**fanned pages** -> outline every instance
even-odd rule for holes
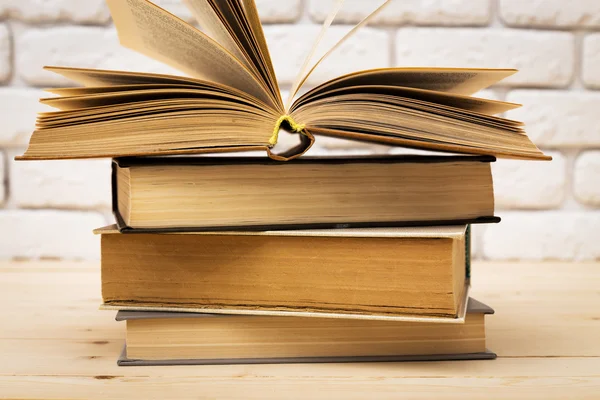
[[[139,156],[156,156],[261,150],[277,161],[291,160],[304,154],[320,135],[437,151],[511,158],[549,160],[527,137],[522,123],[497,116],[521,105],[477,98],[470,96],[517,72],[511,69],[408,68],[388,68],[359,71],[325,82],[300,97],[288,107],[284,106],[254,0],[184,0],[206,32],[195,28],[146,0],[107,0],[123,45],[179,69],[189,76],[176,76],[119,71],[53,67],[47,68],[78,83],[82,87],[49,89],[56,97],[41,100],[59,111],[41,113],[25,154],[17,159],[28,160]],[[387,5],[386,0],[311,66],[317,43],[310,53],[291,91],[292,98],[319,64]],[[281,154],[273,153],[281,128],[299,134],[301,144]],[[330,25],[344,0],[338,0],[324,25],[323,34]]]
[[[323,61],[342,45],[361,28],[380,13],[392,0],[386,0],[383,4],[365,18],[345,35],[328,51],[307,71],[302,71],[299,81],[294,84],[291,91],[287,109],[289,109],[292,101],[301,86],[306,82],[308,78]]]
[[[311,49],[307,55],[303,64],[296,78],[293,83],[286,105],[286,110],[290,108],[293,99],[301,85],[303,78],[307,75],[310,68],[310,62],[317,50],[326,33],[343,5],[344,0],[336,0],[332,10],[324,22],[320,32]]]
[[[195,28],[148,1],[144,0],[107,0],[116,27],[122,44],[127,47],[172,66],[194,77],[228,85],[247,92],[264,101],[270,102],[266,89],[259,83],[249,70],[242,65],[236,58],[223,47]]]

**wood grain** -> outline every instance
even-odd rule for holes
[[[482,263],[474,265],[473,296],[495,308],[496,314],[488,317],[488,346],[500,355],[497,361],[418,363],[289,365],[182,367],[116,367],[116,360],[123,344],[124,326],[114,321],[114,312],[97,310],[100,300],[99,266],[94,264],[41,263],[0,263],[0,301],[3,305],[0,321],[0,398],[40,399],[121,398],[235,398],[254,399],[277,398],[339,398],[350,399],[369,398],[462,399],[467,398],[598,399],[600,389],[600,264],[502,264]]]

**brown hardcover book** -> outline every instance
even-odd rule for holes
[[[285,363],[400,361],[460,360],[469,359],[492,359],[497,356],[486,349],[485,314],[494,314],[491,308],[473,299],[469,299],[466,319],[463,325],[388,321],[340,319],[319,319],[291,317],[254,316],[145,312],[118,312],[117,321],[126,321],[126,347],[118,362],[121,366]]]
[[[105,308],[124,310],[179,311],[215,313],[422,321],[463,323],[469,285],[469,244],[467,226],[463,226],[258,232],[146,233],[121,235],[114,226],[100,229],[102,254],[102,294]]]
[[[321,58],[314,57],[319,45],[317,40],[292,86],[287,102],[282,99],[254,0],[186,0],[203,32],[146,0],[107,0],[122,45],[176,68],[187,76],[148,74],[132,72],[54,67],[46,68],[81,85],[81,87],[49,89],[57,96],[41,100],[59,111],[41,113],[27,150],[21,160],[188,154],[258,150],[266,151],[275,160],[287,160],[300,156],[308,150],[318,135],[449,152],[529,159],[550,159],[532,143],[525,133],[523,123],[496,116],[521,105],[472,97],[476,93],[517,72],[511,69],[437,68],[386,68],[355,72],[326,82],[299,96],[300,91],[315,68],[381,9],[377,9]],[[272,150],[278,142],[281,127],[300,135],[300,146],[281,153]],[[324,31],[331,25],[338,7],[324,23]],[[290,43],[290,51],[294,52],[294,43]]]
[[[223,230],[270,230],[292,228],[376,227],[419,225],[452,225],[481,222],[498,222],[499,218],[494,217],[494,194],[490,164],[495,158],[483,156],[401,156],[395,157],[329,158],[302,158],[291,164],[256,158],[167,158],[121,159],[113,163],[113,208],[120,231],[145,231],[149,232]]]

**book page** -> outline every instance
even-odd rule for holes
[[[307,106],[316,106],[321,102],[325,102],[341,95],[355,95],[357,98],[370,96],[385,95],[395,98],[414,100],[425,102],[433,107],[438,106],[447,106],[488,115],[494,115],[498,114],[521,107],[520,104],[506,102],[437,91],[406,87],[398,86],[375,85],[371,86],[354,86],[346,88],[342,88],[320,94],[312,97],[306,100],[296,102],[290,111]]]
[[[153,85],[160,84],[176,86],[183,85],[209,89],[216,92],[229,93],[253,103],[265,109],[272,110],[267,104],[258,100],[246,92],[221,84],[213,82],[204,81],[188,77],[124,71],[117,71],[64,67],[47,67],[45,69],[58,74],[68,79],[88,87],[143,85],[149,84]]]
[[[297,81],[293,85],[287,102],[286,109],[290,110],[293,99],[299,90],[313,72],[325,59],[342,45],[359,30],[380,13],[386,6],[390,4],[391,0],[385,0],[385,2],[374,11],[366,17],[343,37],[312,66],[308,71],[302,70]],[[317,42],[310,56],[311,59],[322,37],[320,37]],[[339,8],[332,14],[334,19],[339,10]],[[326,21],[327,24],[325,29],[329,27],[332,21]],[[340,6],[339,2],[337,6]]]
[[[281,112],[283,112],[283,106],[281,103],[279,90],[273,70],[270,59],[268,61],[264,54],[268,55],[268,51],[256,9],[254,3],[249,3],[248,8],[244,9],[240,0],[208,0],[211,6],[226,27],[229,33],[234,39],[247,58],[254,66],[259,78],[269,90],[274,100],[280,107]],[[259,27],[253,26],[250,20],[253,9],[256,18],[255,22]]]
[[[333,22],[333,21],[343,5],[345,0],[337,0],[332,10],[324,22],[319,35],[315,41],[311,50],[308,54],[295,80],[292,85],[292,88],[287,99],[285,109],[289,110],[291,106],[293,99],[301,86],[300,83],[307,72],[311,61],[327,31]]]
[[[101,106],[116,106],[122,103],[129,103],[146,101],[151,100],[162,100],[175,99],[180,100],[191,99],[195,99],[199,102],[207,102],[217,99],[225,99],[228,103],[227,108],[234,109],[242,109],[245,104],[255,109],[257,113],[267,116],[268,119],[273,119],[276,114],[271,113],[258,107],[255,103],[245,102],[239,98],[230,94],[220,93],[207,89],[179,87],[169,87],[167,88],[137,89],[113,92],[103,92],[61,97],[56,97],[41,99],[41,102],[47,105],[64,110],[71,109],[78,109]]]
[[[203,30],[220,43],[240,60],[269,91],[273,99],[279,106],[280,112],[284,112],[279,89],[258,16],[254,2],[245,1],[246,13],[238,2],[231,3],[227,1],[216,2],[212,0],[185,0],[185,3],[190,9]]]
[[[407,97],[405,93],[398,93],[397,88],[393,87],[379,86],[377,92],[373,91],[365,93],[359,93],[351,91],[346,92],[341,89],[332,96],[327,96],[299,108],[308,107],[319,107],[319,104],[325,104],[330,101],[336,101],[341,98],[348,99],[356,99],[356,101],[370,101],[379,102],[383,104],[394,104],[413,109],[423,110],[432,114],[450,115],[458,119],[473,121],[486,126],[497,126],[507,130],[520,131],[524,123],[503,118],[494,115],[493,107],[501,107],[505,104],[514,108],[516,104],[499,102],[499,104],[493,103],[490,100],[467,97],[467,99],[473,99],[473,102],[461,102],[460,99],[454,99],[450,98],[439,103],[434,103],[412,97]],[[291,109],[293,113],[297,109]],[[370,90],[374,87],[369,87]]]
[[[226,49],[250,70],[252,70],[256,67],[248,60],[246,55],[228,31],[226,27],[207,0],[182,0],[200,25],[202,30],[207,33],[216,41]]]
[[[329,81],[313,89],[302,96],[296,103],[304,103],[315,97],[324,95],[341,88],[376,86],[382,85],[421,89],[464,95],[470,95],[480,91],[516,73],[515,69],[484,69],[462,68],[433,68],[408,67],[404,68],[386,68],[355,72]]]
[[[195,77],[224,84],[246,92],[274,107],[276,106],[267,89],[230,53],[220,45],[205,34],[157,6],[145,0],[107,0],[122,45],[165,63]]]
[[[365,94],[347,94],[331,97],[327,97],[307,104],[293,111],[291,115],[295,120],[305,124],[308,131],[316,135],[336,136],[342,138],[427,149],[472,154],[480,154],[529,159],[549,159],[529,139],[519,124],[513,121],[496,118],[492,119],[471,111],[472,109],[485,110],[485,102],[479,103],[477,98],[467,102],[468,97],[446,94],[443,101],[439,101],[431,107],[420,101],[416,102],[410,99],[400,99],[396,96]],[[419,90],[426,99],[429,95],[418,89],[409,90]],[[440,107],[445,103],[453,106],[450,108]],[[462,108],[463,112],[455,112],[455,108]]]
[[[245,12],[249,26],[258,45],[260,57],[272,84],[275,90],[275,94],[281,105],[281,112],[284,113],[283,102],[272,61],[262,25],[259,16],[255,1],[256,0],[242,0],[243,8]]]

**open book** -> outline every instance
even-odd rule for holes
[[[272,159],[287,160],[303,155],[320,135],[432,150],[527,159],[549,159],[528,138],[521,123],[496,116],[520,105],[476,98],[471,95],[513,74],[513,69],[390,68],[356,72],[328,81],[298,97],[299,92],[317,66],[388,4],[389,0],[355,27],[330,50],[312,64],[319,44],[344,0],[337,1],[295,82],[286,103],[282,99],[254,0],[185,0],[203,30],[198,30],[147,0],[107,0],[121,43],[125,46],[178,69],[188,76],[173,76],[116,71],[52,67],[47,68],[78,83],[83,87],[50,89],[57,97],[41,100],[59,111],[40,114],[27,151],[20,159],[53,159],[185,154],[258,150],[266,150]],[[278,155],[274,150],[281,128],[300,134],[300,145]]]

